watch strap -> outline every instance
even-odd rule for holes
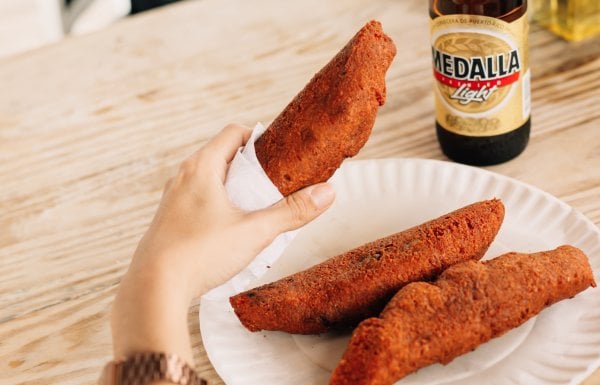
[[[176,355],[167,353],[150,352],[148,353],[136,353],[124,360],[120,361],[112,361],[105,366],[100,382],[101,385],[145,385],[155,381],[161,380],[170,382],[181,385],[207,385],[206,381],[198,376],[193,368],[188,365],[187,362]]]

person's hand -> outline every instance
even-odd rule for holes
[[[328,184],[315,185],[291,195],[270,207],[259,211],[245,212],[235,207],[229,200],[224,187],[224,182],[229,165],[239,147],[246,143],[251,130],[241,125],[229,125],[202,148],[192,155],[181,164],[178,174],[167,182],[162,200],[152,224],[140,243],[133,260],[129,274],[141,274],[145,271],[156,269],[156,274],[172,274],[174,279],[173,284],[181,287],[182,293],[190,299],[226,281],[243,268],[280,233],[300,227],[316,217],[332,204],[335,194]]]
[[[176,175],[168,181],[158,210],[147,232],[140,242],[127,273],[121,283],[113,308],[112,324],[115,355],[121,357],[134,352],[150,350],[176,352],[186,358],[191,359],[186,322],[187,308],[193,298],[226,281],[242,269],[280,233],[298,228],[315,218],[329,207],[334,199],[333,189],[327,184],[313,185],[290,195],[274,205],[259,211],[245,212],[237,208],[229,201],[223,185],[228,167],[238,148],[248,140],[250,132],[249,128],[233,124],[226,127],[203,147],[184,161]],[[176,330],[185,330],[185,337],[173,338]]]

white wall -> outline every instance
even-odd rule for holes
[[[0,58],[29,50],[60,40],[63,34],[59,0],[0,0]],[[130,5],[129,0],[94,0],[78,18],[72,28],[71,33],[76,34],[88,33],[102,29],[129,13]]]

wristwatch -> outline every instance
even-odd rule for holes
[[[167,381],[174,384],[185,385],[207,385],[207,382],[196,374],[195,370],[188,365],[184,360],[173,354],[153,352],[147,353],[136,353],[124,360],[118,361],[112,361],[105,366],[99,381],[99,385],[145,385],[155,381]]]

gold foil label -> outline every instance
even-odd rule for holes
[[[454,133],[470,136],[489,136],[502,134],[517,129],[525,123],[530,116],[529,67],[527,48],[527,36],[528,30],[527,13],[510,23],[492,17],[469,15],[447,15],[431,20],[431,37],[436,119],[441,126]]]

